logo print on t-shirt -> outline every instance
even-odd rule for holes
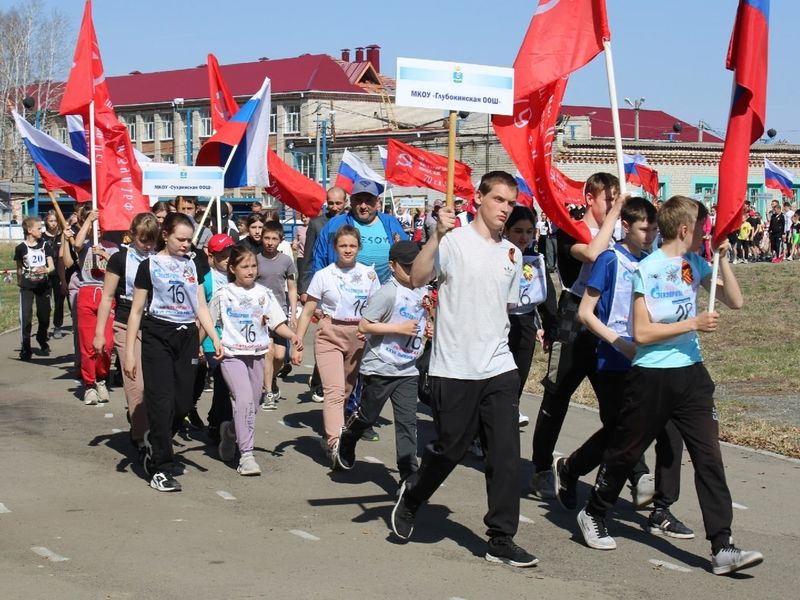
[[[395,233],[393,237],[394,244],[395,243],[399,241],[400,241],[400,237],[398,233]]]
[[[678,268],[675,266],[669,266],[666,273],[666,278],[668,282],[673,283],[677,283],[678,279]]]

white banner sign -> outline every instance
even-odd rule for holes
[[[396,105],[448,110],[509,115],[513,113],[514,72],[512,68],[498,67],[461,63],[404,58],[397,58]]]
[[[425,197],[404,197],[402,198],[395,198],[395,201],[398,205],[408,209],[415,208],[424,208],[425,204]]]
[[[165,163],[139,163],[143,173],[143,194],[157,196],[176,196],[180,195],[199,196],[222,196],[224,192],[224,175],[222,167],[206,167],[184,166]]]

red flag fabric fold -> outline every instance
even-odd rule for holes
[[[388,142],[388,152],[385,168],[386,181],[403,186],[416,186],[436,190],[446,194],[447,174],[447,157],[417,148],[390,138]],[[471,177],[471,169],[464,163],[455,161],[454,195],[472,201],[475,192]]]
[[[239,107],[225,82],[222,77],[219,64],[214,54],[208,53],[208,76],[209,82],[212,125],[214,132],[219,131],[222,126],[238,111]]]
[[[286,205],[312,218],[317,216],[326,200],[326,193],[323,187],[286,164],[272,149],[268,148],[267,152],[269,168],[269,184],[267,192]]]
[[[149,211],[149,201],[142,194],[142,174],[134,155],[127,128],[117,118],[109,96],[101,57],[92,20],[91,0],[87,0],[71,68],[60,107],[60,115],[78,114],[83,117],[89,140],[90,104],[94,101],[95,135],[95,146],[94,150],[97,192],[97,204],[100,230],[113,231],[127,230],[135,214]]]
[[[763,135],[765,125],[768,58],[768,34],[769,0],[740,0],[728,52],[726,67],[734,72],[734,86],[729,121],[719,168],[719,187],[715,226],[712,242],[715,247],[730,233],[738,228],[743,218],[743,207],[747,189],[747,180],[749,165],[749,147]]]

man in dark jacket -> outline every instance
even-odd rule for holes
[[[322,213],[310,220],[306,233],[304,257],[298,261],[298,290],[300,302],[305,303],[307,289],[312,277],[313,250],[320,233],[329,220],[343,213],[346,207],[346,192],[340,187],[334,186],[327,190],[326,205]]]

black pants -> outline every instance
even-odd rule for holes
[[[536,332],[535,313],[532,311],[522,315],[509,314],[510,327],[509,336],[509,346],[518,370],[520,381],[518,394],[520,398],[526,383],[533,359],[536,341]]]
[[[362,375],[364,383],[359,407],[353,414],[346,428],[357,441],[363,432],[376,422],[386,402],[391,398],[394,417],[397,465],[401,480],[405,480],[418,469],[417,450],[417,419],[416,415],[418,376],[395,377],[378,375]]]
[[[209,427],[219,427],[223,421],[232,421],[233,417],[232,410],[232,406],[229,388],[223,377],[221,369],[221,363],[215,359],[213,352],[205,352],[206,362],[207,367],[213,379],[213,387],[212,402],[207,417],[207,423]]]
[[[600,465],[603,455],[612,440],[622,408],[627,379],[628,371],[597,371],[599,411],[602,427],[597,431],[579,448],[572,453],[567,460],[567,475],[577,478],[587,474]],[[683,442],[679,432],[671,420],[656,437],[656,493],[653,501],[656,508],[667,508],[677,501],[680,493],[680,471]],[[627,477],[634,486],[642,475],[650,472],[641,455]]]
[[[60,280],[57,274],[50,275],[50,282],[52,291],[53,303],[52,321],[54,328],[60,328],[63,326],[64,308],[66,297],[62,294],[62,290]]]
[[[197,328],[194,323],[186,324],[171,323],[153,318],[144,318],[142,325],[142,375],[144,379],[144,396],[149,426],[149,440],[152,446],[152,465],[156,471],[174,463],[172,439],[185,417],[193,407],[193,387],[198,358],[199,338]]]
[[[421,504],[429,499],[464,456],[477,433],[485,453],[485,474],[489,509],[484,518],[488,537],[515,535],[519,521],[519,490],[518,469],[519,465],[518,388],[518,372],[514,370],[483,380],[462,380],[431,376],[432,398],[432,410],[437,439],[426,447],[420,468],[407,484],[407,496],[411,504]]]
[[[730,539],[732,518],[732,500],[726,481],[719,442],[719,423],[713,397],[715,386],[703,364],[698,363],[687,367],[658,369],[635,367],[630,372],[622,409],[612,442],[605,454],[587,510],[590,514],[603,515],[616,501],[629,471],[644,451],[671,419],[681,434],[688,450],[695,472],[695,484],[707,536],[715,551]]]
[[[36,307],[36,317],[38,322],[36,336],[37,343],[42,346],[47,343],[50,320],[50,287],[42,286],[34,288],[20,288],[20,315],[21,337],[21,353],[31,354],[31,341],[33,309],[34,303]]]
[[[544,393],[534,430],[532,446],[532,461],[537,471],[547,470],[551,468],[555,446],[573,394],[584,379],[588,377],[597,395],[598,385],[596,375],[597,353],[597,338],[587,330],[581,329],[577,317],[577,310],[580,299],[565,291],[559,300],[557,338],[553,343],[548,362],[548,373],[542,381]]]

